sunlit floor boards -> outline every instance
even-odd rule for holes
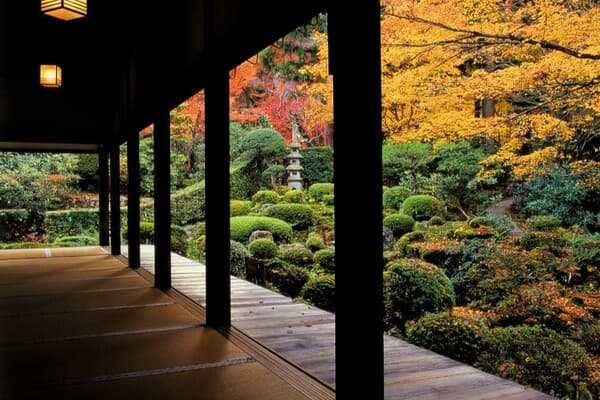
[[[0,251],[0,399],[50,398],[55,399],[245,399],[305,399],[314,397],[293,382],[294,369],[286,369],[289,379],[260,360],[269,358],[264,351],[259,355],[240,333],[229,332],[226,338],[222,333],[202,326],[204,316],[179,302],[178,298],[154,289],[149,281],[125,266],[120,260],[105,253],[103,249],[91,247],[83,249],[65,249],[14,251]]]

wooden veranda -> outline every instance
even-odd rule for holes
[[[154,287],[154,248],[144,245],[141,249],[142,269],[129,269],[124,257],[115,257],[102,247],[14,250],[0,251],[0,398],[21,399],[45,397],[68,399],[170,398],[185,399],[335,399],[335,315],[289,298],[244,280],[231,277],[232,299],[232,326],[215,329],[205,325],[205,265],[172,253],[173,288],[163,291]],[[462,400],[505,399],[523,400],[553,399],[547,395],[486,373],[384,334],[385,399],[458,399]],[[361,362],[357,358],[355,368],[361,369]]]

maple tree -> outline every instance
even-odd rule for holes
[[[597,149],[600,119],[600,4],[588,1],[504,1],[486,0],[450,1],[428,0],[417,1],[399,0],[383,0],[382,5],[382,58],[383,126],[386,137],[392,142],[423,141],[458,141],[479,138],[493,144],[495,148],[482,162],[483,168],[480,179],[490,182],[511,177],[521,180],[540,173],[540,166],[570,160],[574,169],[589,171],[587,184],[598,187],[600,159]]]

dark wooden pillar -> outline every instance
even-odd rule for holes
[[[99,220],[98,224],[99,234],[99,242],[100,246],[109,246],[109,165],[108,154],[105,148],[101,148],[98,154],[98,162],[99,168],[98,172],[99,212]]]
[[[218,43],[215,39],[215,32],[214,27],[210,22],[206,24],[205,33],[207,40],[211,45],[208,52],[212,54],[211,66],[205,89],[205,122],[206,132],[205,136],[206,156],[205,174],[206,190],[205,198],[206,216],[206,324],[215,327],[222,327],[231,325],[230,263],[229,198],[229,87],[229,77],[228,70],[220,60]],[[213,2],[209,2],[205,15],[212,16],[214,11],[209,5]],[[214,21],[209,16],[208,21]]]
[[[154,133],[153,137],[154,145],[154,198],[155,202],[154,215],[155,241],[155,287],[162,289],[171,289],[171,238],[170,215],[170,112],[167,110],[158,113],[154,122]]]
[[[130,268],[138,268],[140,264],[140,183],[139,143],[139,133],[135,130],[131,130],[128,134],[127,150],[128,176],[128,200],[127,204],[128,226],[127,235],[128,233],[128,260]]]
[[[334,150],[335,226],[336,276],[336,399],[354,399],[357,393],[368,393],[369,399],[384,399],[382,270],[383,266],[382,233],[382,167],[380,29],[380,2],[376,0],[364,0],[349,7],[343,3],[330,2],[328,18],[331,71],[334,77]],[[357,29],[362,40],[358,53],[355,40]],[[361,365],[357,369],[357,359]]]
[[[121,241],[120,232],[121,228],[120,217],[120,181],[119,150],[118,144],[112,144],[109,152],[110,158],[110,219],[111,253],[114,255],[121,255]]]

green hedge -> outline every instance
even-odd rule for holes
[[[303,204],[285,203],[280,204],[275,204],[266,208],[263,214],[264,216],[276,218],[284,221],[288,223],[296,230],[303,230],[308,228],[314,224],[314,217],[312,207]]]
[[[231,239],[242,243],[248,243],[249,237],[251,233],[257,230],[266,230],[272,233],[275,241],[278,242],[288,242],[292,237],[292,227],[285,221],[275,218],[263,216],[239,216],[230,218],[230,235]]]
[[[82,235],[95,236],[91,233],[98,232],[99,210],[95,208],[91,209],[75,209],[67,210],[47,211],[44,216],[44,224],[47,237],[49,241],[53,241],[57,238],[64,236],[78,236]]]

